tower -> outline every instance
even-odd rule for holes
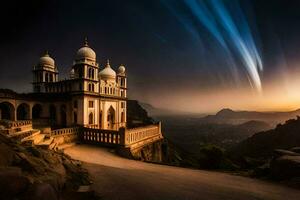
[[[55,63],[54,59],[50,57],[47,51],[46,52],[42,57],[41,56],[37,65],[33,67],[33,91],[37,93],[41,92],[45,92],[45,84],[58,81],[58,71],[55,65]]]
[[[120,67],[118,69],[117,77],[117,81],[119,85],[120,89],[120,96],[124,98],[128,97],[127,96],[127,81],[126,70],[124,65],[120,65]]]
[[[98,92],[98,72],[99,68],[97,63],[96,62],[96,54],[93,49],[91,49],[88,45],[87,39],[85,39],[84,45],[77,51],[73,67],[72,68],[73,73],[72,75],[72,79],[77,79],[77,91],[94,93]]]
[[[72,96],[72,109],[73,115],[72,119],[74,124],[79,124],[91,127],[97,127],[98,123],[99,109],[99,101],[97,94],[99,91],[99,84],[98,73],[99,69],[98,64],[96,61],[96,54],[94,50],[89,47],[87,39],[85,39],[84,45],[78,50],[76,54],[74,63],[71,70],[70,77],[73,83],[73,93],[77,95]]]
[[[119,86],[120,90],[120,94],[119,94],[121,98],[120,105],[120,126],[122,127],[126,127],[127,119],[127,105],[126,101],[127,95],[127,82],[126,69],[124,65],[120,65],[120,66],[118,69],[117,78],[117,82]]]

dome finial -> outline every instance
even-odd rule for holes
[[[49,56],[49,54],[48,50],[45,50],[44,56]]]
[[[108,58],[107,61],[107,67],[110,67],[110,62]]]
[[[85,37],[84,46],[88,46],[88,39],[89,38]]]

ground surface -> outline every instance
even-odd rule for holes
[[[300,199],[300,190],[290,188],[275,184],[254,179],[231,175],[223,173],[189,169],[167,166],[146,163],[127,159],[119,157],[106,149],[93,146],[80,145],[67,148],[65,152],[74,158],[86,162],[83,166],[88,169],[94,181],[93,188],[96,192],[106,200],[118,199],[151,200],[166,199],[170,200],[175,199],[186,200],[199,199],[220,200],[231,199],[229,200],[240,199],[246,200],[254,199],[256,200],[261,199],[265,200],[270,199],[286,199],[290,200],[295,199]]]

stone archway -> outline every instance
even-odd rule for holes
[[[32,119],[40,119],[42,115],[42,110],[43,112],[42,106],[39,104],[35,104],[32,108]]]
[[[49,117],[50,123],[51,125],[55,125],[56,123],[56,109],[55,105],[51,104],[49,107]]]
[[[115,111],[113,107],[111,105],[107,112],[107,125],[108,129],[114,129],[115,121]]]
[[[24,103],[20,104],[17,108],[17,120],[25,120],[30,119],[30,106],[28,104]]]
[[[15,108],[12,103],[6,102],[1,102],[0,105],[0,120],[2,119],[6,120],[10,120],[14,121],[15,119]]]
[[[60,113],[61,125],[62,127],[66,127],[67,125],[67,119],[66,108],[66,104],[65,106],[64,104],[60,106]]]

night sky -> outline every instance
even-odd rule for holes
[[[11,0],[2,6],[1,17],[0,58],[0,88],[9,88],[19,92],[31,92],[31,68],[37,63],[40,56],[47,50],[55,60],[62,79],[68,76],[76,52],[83,44],[84,38],[88,37],[89,45],[97,54],[97,61],[102,68],[108,58],[115,69],[121,64],[125,64],[128,73],[129,89],[129,98],[150,103],[157,107],[196,112],[213,112],[226,106],[235,109],[270,110],[286,110],[300,107],[300,68],[299,64],[300,52],[300,0],[240,0],[172,0],[149,1],[137,0],[114,0],[104,1],[96,0],[74,1],[51,0],[47,1],[19,1]]]

